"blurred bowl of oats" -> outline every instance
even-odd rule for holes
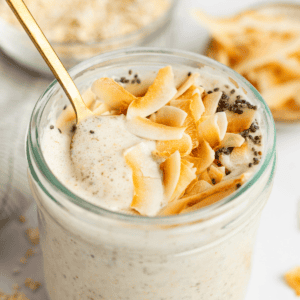
[[[90,57],[112,50],[136,46],[145,46],[159,36],[169,24],[178,0],[92,0],[88,1],[74,0],[25,0],[26,4],[65,66],[69,68]],[[49,69],[10,9],[5,0],[0,0],[0,47],[3,52],[22,66],[44,74],[51,74]]]
[[[300,1],[288,2],[289,3],[279,2],[273,3],[268,1],[258,4],[233,15],[226,17],[213,17],[199,10],[195,12],[195,16],[198,20],[210,33],[211,39],[207,48],[206,55],[230,67],[248,79],[258,90],[271,109],[274,119],[281,122],[300,122],[300,116]]]

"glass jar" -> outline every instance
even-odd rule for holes
[[[152,48],[139,48],[127,50],[117,51],[95,57],[80,64],[72,69],[70,73],[80,91],[84,91],[96,79],[103,76],[126,74],[130,68],[154,76],[157,70],[166,65],[172,65],[174,69],[188,71],[207,68],[231,78],[252,98],[260,102],[262,109],[261,121],[264,137],[264,154],[258,169],[248,181],[234,193],[216,203],[187,214],[151,218],[140,216],[127,215],[106,210],[89,203],[75,195],[54,176],[44,159],[41,147],[44,129],[48,125],[50,112],[57,111],[57,116],[67,101],[58,83],[54,81],[40,98],[35,107],[31,119],[27,139],[27,157],[29,165],[29,182],[38,207],[38,216],[44,262],[44,271],[49,295],[52,300],[71,299],[105,299],[156,300],[221,299],[240,300],[244,297],[251,270],[252,251],[261,212],[269,196],[273,181],[276,157],[274,124],[270,111],[257,91],[242,77],[227,67],[204,56],[182,51],[156,49]]]

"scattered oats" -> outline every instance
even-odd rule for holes
[[[23,256],[20,260],[20,261],[22,264],[26,264],[27,263],[27,259],[24,257]]]
[[[34,255],[35,253],[35,251],[31,248],[29,248],[26,252],[25,257],[28,258]]]
[[[38,289],[41,285],[42,284],[38,281],[35,281],[31,278],[26,278],[24,283],[26,284],[24,285],[34,291]]]
[[[0,291],[0,300],[30,300],[30,299],[26,297],[24,293],[17,291],[13,292],[15,293],[11,295],[3,293],[4,292]]]
[[[29,228],[26,230],[26,234],[29,241],[34,245],[40,244],[39,243],[39,231],[38,227],[34,228]]]
[[[25,223],[26,220],[25,216],[21,215],[19,217],[19,222],[24,223]]]

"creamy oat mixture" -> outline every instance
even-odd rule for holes
[[[254,173],[262,155],[262,131],[260,121],[260,106],[249,99],[245,93],[232,79],[215,76],[205,72],[187,72],[179,87],[175,87],[173,70],[170,66],[160,70],[144,96],[138,97],[126,90],[132,90],[144,81],[130,69],[128,77],[114,80],[110,78],[100,78],[93,83],[90,89],[82,97],[96,116],[83,120],[76,128],[73,109],[65,106],[57,121],[53,117],[45,131],[42,145],[44,156],[50,168],[60,181],[76,194],[95,205],[111,210],[150,216],[185,213],[213,203],[236,191]]]
[[[168,0],[91,0],[87,1],[77,0],[25,0],[26,4],[49,40],[56,43],[69,42],[95,42],[119,36],[123,36],[140,29],[154,22],[160,17],[164,15],[170,7],[172,1]],[[0,17],[12,24],[16,26],[20,26],[18,21],[9,8],[5,0],[0,0]]]

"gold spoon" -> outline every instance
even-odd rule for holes
[[[76,123],[78,124],[85,118],[93,115],[93,113],[88,109],[83,100],[74,82],[59,59],[55,52],[39,27],[35,20],[22,0],[6,0],[8,4],[16,16],[28,35],[31,39],[37,49],[40,53],[47,64],[65,92],[71,103],[75,111],[76,117]]]

